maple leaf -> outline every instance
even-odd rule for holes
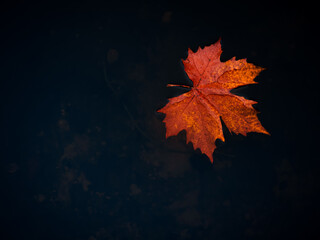
[[[230,90],[244,85],[257,83],[253,79],[264,69],[247,62],[246,59],[235,60],[235,57],[225,62],[220,62],[221,48],[220,39],[215,43],[202,49],[199,47],[198,51],[194,53],[189,48],[187,60],[182,60],[186,72],[188,76],[193,83],[193,87],[182,85],[167,84],[170,86],[179,86],[191,88],[189,91],[177,97],[170,98],[166,106],[157,111],[166,114],[164,121],[166,128],[166,137],[177,135],[181,130],[186,130],[187,142],[192,142],[194,149],[200,148],[201,152],[207,155],[213,164],[213,153],[216,147],[215,142],[218,139],[225,141],[222,129],[221,118],[229,130],[237,134],[245,135],[249,132],[257,132],[270,135],[261,124],[257,117],[257,112],[252,105],[258,103],[230,93]]]

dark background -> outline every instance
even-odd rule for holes
[[[74,239],[85,240],[120,239],[317,239],[319,226],[319,164],[318,147],[319,119],[318,115],[319,101],[317,85],[319,80],[318,43],[315,7],[304,1],[283,3],[277,1],[237,2],[221,1],[168,4],[164,2],[112,4],[108,1],[53,4],[24,1],[1,3],[1,148],[1,239]],[[184,90],[166,87],[166,83],[187,84],[188,80],[181,63],[181,58],[186,58],[188,47],[195,51],[222,38],[223,62],[234,56],[266,68],[256,79],[259,84],[237,89],[236,94],[258,101],[259,119],[272,136],[251,133],[246,137],[232,134],[224,127],[226,143],[218,142],[213,164],[198,150],[194,151],[191,144],[185,144],[185,134],[165,140],[164,116],[155,112],[166,104],[167,98],[179,95]]]

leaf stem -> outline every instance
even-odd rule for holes
[[[190,89],[191,87],[186,85],[172,84],[167,84],[167,87],[179,87],[186,88]]]

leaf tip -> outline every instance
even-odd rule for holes
[[[271,136],[271,134],[266,130],[265,129],[263,133],[269,136]]]
[[[213,158],[212,154],[209,156],[208,156],[211,163],[212,165],[213,163]]]

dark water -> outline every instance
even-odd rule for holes
[[[319,215],[319,163],[317,138],[319,130],[319,99],[316,84],[319,79],[316,56],[318,56],[315,17],[312,6],[273,2],[239,3],[218,1],[209,5],[197,3],[178,5],[163,3],[125,3],[114,6],[107,2],[55,4],[33,4],[20,1],[1,7],[1,174],[1,239],[76,239],[83,240],[118,239],[310,239],[317,231]],[[185,143],[185,134],[166,140],[162,116],[155,111],[164,106],[168,98],[181,94],[183,90],[166,88],[167,83],[186,84],[188,80],[179,59],[187,57],[187,48],[195,49],[217,42],[222,37],[223,62],[234,56],[266,68],[256,79],[260,84],[237,89],[236,94],[258,101],[259,119],[272,136],[252,133],[245,137],[232,134],[224,127],[226,143],[218,142],[212,166],[208,158]]]

